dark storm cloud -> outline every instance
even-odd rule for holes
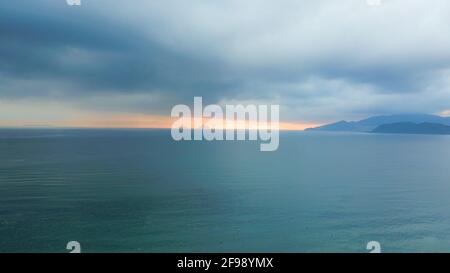
[[[19,79],[48,81],[61,90],[62,86],[67,96],[74,96],[98,92],[128,93],[157,90],[167,92],[174,92],[184,98],[183,91],[189,97],[196,93],[202,94],[206,90],[211,93],[225,89],[234,84],[226,79],[221,79],[221,66],[205,60],[199,60],[163,47],[152,40],[139,30],[102,17],[96,17],[92,10],[76,10],[58,5],[49,6],[35,1],[25,5],[22,0],[18,3],[10,2],[0,4],[0,36],[2,40],[0,44],[0,74],[3,79]],[[43,95],[49,90],[21,90],[16,80],[15,85],[0,89],[0,95],[9,97]],[[54,9],[52,13],[48,12],[50,8]]]
[[[364,0],[332,1],[257,0],[239,1],[182,1],[178,0],[156,1],[83,0],[81,7],[70,7],[62,0],[19,0],[0,2],[0,98],[17,99],[31,97],[69,102],[75,101],[91,109],[99,108],[103,109],[144,111],[150,104],[157,113],[166,113],[174,103],[190,103],[194,95],[202,95],[206,103],[247,102],[280,103],[288,119],[328,120],[339,114],[341,118],[389,112],[412,111],[437,112],[448,108],[443,102],[449,100],[450,39],[448,35],[450,4],[443,0],[424,1],[416,0],[385,0],[380,7],[369,7]],[[85,102],[94,97],[96,102]]]

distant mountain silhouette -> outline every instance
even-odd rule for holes
[[[409,122],[398,122],[400,123],[384,124],[379,126],[371,132],[378,133],[403,134],[439,134],[445,135],[450,134],[450,126],[436,123],[429,123],[427,122],[418,124]]]
[[[342,121],[314,128],[305,129],[308,131],[341,131],[364,132],[372,132],[376,128],[381,125],[385,124],[402,123],[413,123],[417,124],[422,123],[435,123],[445,125],[450,125],[450,117],[443,117],[435,115],[423,114],[402,114],[398,115],[376,116],[362,120],[348,122],[346,121]]]

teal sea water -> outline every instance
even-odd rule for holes
[[[383,252],[450,252],[450,136],[350,134],[286,132],[281,134],[279,151],[273,152],[259,152],[259,142],[174,142],[167,130],[81,130],[1,129],[0,134],[0,252],[66,252],[67,241],[80,241],[83,252],[367,252],[366,245],[369,241],[380,241]]]

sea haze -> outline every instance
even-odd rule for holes
[[[450,155],[450,136],[406,135],[389,135],[369,133],[281,132],[280,147],[276,152],[259,152],[259,142],[174,142],[168,130],[115,130],[1,129],[0,135],[0,252],[66,252],[67,241],[80,241],[83,252],[365,252],[368,241],[379,241],[384,252],[429,252],[450,251],[450,172],[448,166]]]

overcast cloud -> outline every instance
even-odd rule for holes
[[[50,116],[70,108],[70,112],[97,111],[124,112],[143,114],[168,115],[173,104],[192,103],[193,96],[203,96],[205,103],[277,103],[281,105],[281,118],[288,121],[319,122],[363,118],[371,115],[407,112],[439,113],[450,109],[450,2],[446,0],[384,0],[380,6],[368,6],[365,0],[320,0],[310,1],[288,0],[238,0],[220,1],[194,0],[190,1],[176,0],[153,1],[83,0],[80,7],[68,6],[64,0],[17,0],[0,2],[0,105],[10,105],[0,110],[1,116],[26,118],[22,110],[25,104],[28,114]],[[44,104],[58,104],[58,107],[43,109],[38,106]]]

